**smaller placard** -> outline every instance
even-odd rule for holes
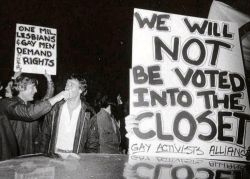
[[[28,73],[44,74],[45,72],[52,75],[56,75],[56,64],[57,50],[56,52],[57,31],[56,29],[31,25],[17,24],[16,27],[15,55],[14,60],[14,72],[20,71]]]

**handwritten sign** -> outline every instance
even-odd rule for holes
[[[152,11],[136,9],[134,11],[132,68],[130,76],[130,114],[135,115],[136,127],[132,128],[133,134],[129,139],[129,154],[152,155],[174,157],[203,158],[244,161],[249,160],[250,140],[250,113],[248,96],[246,86],[243,62],[239,40],[238,27],[232,23]]]
[[[44,74],[46,69],[47,74],[56,75],[56,59],[57,55],[56,46],[56,33],[57,33],[56,29],[31,25],[17,24],[16,27],[15,55],[14,62],[14,71],[16,72],[21,70],[22,72],[31,73]]]

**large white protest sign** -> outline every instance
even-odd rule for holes
[[[56,59],[57,55],[56,46],[56,33],[57,33],[56,29],[31,25],[17,24],[16,27],[15,55],[14,62],[14,71],[20,71],[30,73],[44,74],[45,72],[52,75],[56,75]]]
[[[172,14],[139,9],[135,9],[133,25],[133,45],[132,66],[130,82],[130,114],[135,116],[135,123],[131,129],[132,133],[129,138],[129,154],[150,155],[174,157],[204,158],[243,161],[249,160],[250,144],[249,101],[246,86],[244,70],[237,25],[232,23]]]

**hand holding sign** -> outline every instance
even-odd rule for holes
[[[14,80],[19,76],[23,73],[22,72],[21,70],[23,69],[19,68],[19,71],[15,72],[13,77],[11,78]]]
[[[47,73],[46,68],[45,71],[44,75],[48,82],[51,82],[52,81],[51,76],[51,75]]]
[[[134,115],[130,115],[126,117],[125,120],[125,125],[126,123],[125,127],[127,132],[126,137],[128,138],[132,135],[134,134],[133,129],[134,128],[138,128],[139,124],[139,121],[134,120],[136,119],[136,116]]]

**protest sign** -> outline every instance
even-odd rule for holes
[[[16,27],[15,55],[14,60],[14,72],[20,71],[28,73],[44,74],[46,69],[47,74],[56,75],[56,59],[57,55],[56,46],[56,33],[57,33],[56,29],[31,25],[17,24]]]
[[[130,114],[135,116],[135,124],[132,129],[132,134],[129,138],[129,154],[150,155],[174,157],[202,158],[243,161],[249,160],[250,141],[249,106],[249,101],[246,87],[245,76],[237,25],[233,23],[186,16],[139,9],[134,10],[133,32],[132,67],[130,75]]]

